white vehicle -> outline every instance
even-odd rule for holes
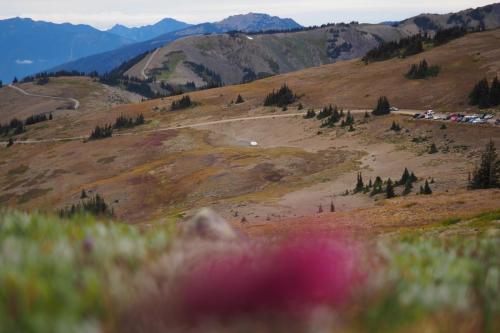
[[[434,114],[434,111],[433,110],[429,110],[424,114],[430,114],[430,115]]]
[[[478,124],[487,123],[487,121],[483,119],[477,118],[473,120],[472,119],[472,124]]]
[[[434,115],[433,118],[435,120],[445,120],[445,116],[443,115]]]
[[[253,141],[249,143],[251,144],[250,145],[254,147],[258,146],[258,143],[254,141]]]
[[[490,114],[488,114],[484,116],[484,119],[489,120],[489,119],[493,119],[494,116]]]
[[[399,111],[399,109],[395,107],[391,107],[390,110],[391,112],[395,112]]]

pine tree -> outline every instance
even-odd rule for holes
[[[359,193],[363,191],[364,189],[364,184],[361,171],[359,172],[357,176],[357,183],[354,191],[355,193]]]
[[[0,90],[3,86],[3,83],[1,79],[0,82]]]
[[[411,183],[411,176],[409,171],[406,167],[401,178],[397,183],[397,184],[402,185],[406,184],[409,179]]]
[[[324,212],[323,209],[322,205],[320,204],[318,208],[318,213],[320,214]]]
[[[429,149],[429,154],[435,154],[439,151],[438,150],[436,146],[435,143],[432,143]]]
[[[487,145],[485,150],[481,157],[481,160],[478,167],[474,170],[471,181],[469,187],[472,189],[481,189],[496,188],[500,187],[500,161],[497,154],[495,145],[491,139]]]
[[[489,100],[489,104],[492,106],[496,106],[500,105],[500,83],[497,76],[495,78],[492,83],[490,90]]]
[[[355,130],[355,129],[352,124],[351,124],[348,130],[350,132],[354,132]]]
[[[16,78],[15,76],[12,83],[15,84],[19,83],[18,82],[17,76]]]
[[[383,183],[382,179],[378,176],[377,176],[373,184],[373,188],[371,193],[369,194],[372,196],[376,195],[383,192],[382,187]]]
[[[331,213],[335,212],[335,206],[332,200],[330,208],[330,212],[333,212]]]
[[[83,188],[81,194],[80,199],[84,199],[88,198],[88,197],[86,192]]]
[[[431,195],[433,193],[430,187],[428,180],[426,180],[423,190],[423,194],[426,195]]]
[[[53,115],[51,112],[49,115],[49,120],[53,120]]]
[[[304,109],[303,104],[301,103],[299,103],[298,108],[299,111]]]
[[[14,145],[14,141],[13,138],[9,138],[7,145],[7,147],[12,147],[10,146]]]
[[[369,112],[367,111],[365,111],[364,119],[365,117],[365,119],[370,118]]]
[[[386,197],[387,199],[394,198],[395,196],[393,184],[392,180],[389,178],[387,182],[386,189]]]
[[[489,106],[490,96],[490,90],[488,81],[485,77],[483,80],[479,81],[473,89],[469,96],[469,100],[471,105],[475,106],[476,105],[480,107],[478,108],[486,108]]]
[[[411,181],[414,182],[418,181],[418,179],[416,175],[412,172],[410,176]]]
[[[382,115],[386,115],[390,113],[390,104],[387,98],[387,97],[384,96],[379,98],[376,108],[372,111],[372,114],[378,116]]]
[[[404,194],[405,196],[411,193],[411,192],[413,188],[413,184],[410,178],[409,177],[405,183],[405,187],[403,192],[403,196]]]
[[[244,103],[244,100],[240,94],[237,96],[237,98],[235,104],[239,104]]]

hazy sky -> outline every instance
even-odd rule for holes
[[[170,17],[190,23],[197,23],[220,20],[230,15],[252,12],[260,12],[285,17],[291,17],[304,26],[324,23],[356,20],[362,22],[374,23],[389,20],[399,20],[422,13],[445,13],[458,10],[486,5],[495,2],[495,0],[421,0],[417,1],[399,0],[219,0],[215,1],[205,0],[184,0],[180,1],[164,0],[0,0],[0,19],[18,16],[57,22],[86,23],[102,29],[108,28],[117,23],[134,26],[154,23],[164,17]]]

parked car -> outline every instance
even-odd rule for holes
[[[484,118],[484,119],[488,120],[493,118],[494,116],[491,114],[486,114]]]
[[[399,111],[399,109],[395,107],[391,107],[390,110],[391,112],[395,112]]]
[[[495,124],[496,125],[500,125],[500,119],[496,119]]]
[[[413,115],[414,120],[415,119],[419,119],[419,118],[421,114],[419,113],[417,113]]]
[[[487,121],[485,119],[477,118],[470,121],[472,122],[470,123],[474,124],[478,124],[487,123]]]

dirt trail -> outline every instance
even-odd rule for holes
[[[150,65],[152,61],[160,49],[161,48],[159,48],[155,50],[150,56],[144,67],[142,68],[141,73],[141,74],[145,80],[148,80],[149,78],[146,74],[145,72]]]
[[[195,128],[215,125],[229,123],[248,121],[265,119],[286,118],[304,116],[306,112],[301,112],[299,113],[292,113],[286,114],[257,116],[226,119],[221,120],[174,126],[141,131],[136,131],[125,133],[119,133],[112,135],[117,137],[146,134],[187,128]],[[77,141],[86,139],[89,136],[77,136],[73,137],[56,138],[35,140],[17,140],[16,143],[21,144],[32,144],[56,142],[71,141]],[[403,110],[398,112],[398,114],[409,115],[413,115],[419,111],[414,110]],[[354,114],[359,113],[363,113],[370,110],[351,110],[350,112]],[[7,142],[3,140],[0,144],[7,144]]]
[[[26,91],[21,88],[15,86],[11,84],[11,85],[6,86],[17,91],[27,96],[28,96],[53,99],[57,100],[70,101],[75,104],[74,105],[74,109],[77,110],[80,106],[80,102],[76,99],[72,98],[68,98],[52,96],[36,94],[33,94]]]

